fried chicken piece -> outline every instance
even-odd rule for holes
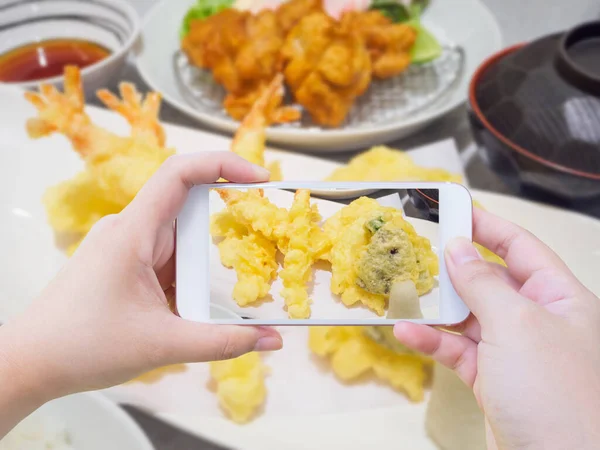
[[[250,233],[240,237],[230,237],[223,240],[218,245],[223,266],[234,269],[237,275],[237,281],[233,290],[233,298],[239,306],[247,306],[265,297],[269,292],[271,284],[275,277],[278,267],[276,259],[276,246],[271,242],[258,233]]]
[[[408,68],[411,62],[410,51],[416,40],[417,34],[415,29],[408,25],[394,23],[379,11],[371,11],[361,12],[354,11],[344,13],[341,18],[342,27],[348,30],[354,30],[363,40],[369,53],[372,65],[372,72],[375,77],[381,79],[390,78],[399,74]]]
[[[335,24],[334,20],[327,15],[322,13],[315,13],[307,16],[298,23],[287,35],[283,46],[281,50],[281,56],[284,67],[285,81],[293,92],[297,91],[308,76],[316,67],[330,42],[330,32],[334,28]]]
[[[373,77],[383,79],[392,77],[404,71],[411,64],[410,51],[416,40],[416,29],[404,24],[395,24],[379,11],[345,12],[338,22],[324,11],[322,0],[291,0],[279,6],[275,11],[264,9],[255,14],[228,8],[206,19],[193,21],[181,45],[193,65],[211,71],[216,82],[222,85],[227,92],[224,104],[226,111],[235,119],[242,120],[277,73],[284,71],[286,81],[297,102],[307,110],[318,125],[337,127],[343,122],[356,98],[366,91]],[[273,116],[273,123],[296,121],[300,117],[289,109]]]
[[[191,22],[189,32],[183,39],[181,43],[182,49],[193,64],[197,67],[210,70],[216,82],[224,86],[227,91],[238,93],[242,93],[242,83],[235,67],[235,57],[247,39],[246,24],[251,13],[228,8],[204,20],[195,20]]]
[[[55,133],[61,133],[70,140],[74,149],[85,161],[85,171],[74,178],[48,191],[45,201],[50,221],[57,231],[69,233],[86,233],[96,221],[105,215],[118,212],[132,200],[139,190],[158,168],[175,151],[164,147],[165,135],[157,117],[160,105],[160,95],[149,94],[144,101],[131,84],[122,83],[120,87],[123,102],[104,90],[99,93],[100,98],[111,108],[126,117],[132,128],[131,135],[127,137],[118,136],[93,124],[84,110],[84,101],[79,68],[69,65],[65,70],[65,92],[61,93],[51,85],[41,85],[41,94],[26,92],[24,97],[35,106],[39,116],[29,119],[26,126],[30,137],[39,138]],[[83,203],[87,197],[88,203]]]
[[[246,40],[236,56],[236,68],[241,78],[247,82],[251,82],[257,79],[270,81],[280,70],[279,52],[283,43],[284,34],[280,27],[276,13],[270,10],[263,10],[257,14],[249,17],[246,24]]]
[[[227,93],[223,105],[230,116],[241,121],[250,111],[254,103],[258,101],[276,75],[281,71],[280,50],[283,44],[284,34],[280,27],[276,12],[269,10],[262,10],[256,15],[233,9],[226,9],[208,18],[191,22],[190,32],[182,41],[181,46],[193,65],[211,71],[214,79],[226,89]],[[275,123],[294,121],[299,118],[299,114],[290,108],[277,108],[270,119]]]
[[[371,64],[368,53],[361,38],[352,31],[344,28],[324,13],[313,13],[300,21],[287,36],[282,53],[286,67],[284,71],[287,82],[296,100],[309,112],[316,123],[325,126],[338,126],[344,121],[355,99],[366,91],[371,80]]]
[[[292,0],[284,2],[280,5],[276,12],[278,21],[281,29],[284,34],[286,34],[303,18],[315,12],[324,12],[323,4],[322,0]]]
[[[210,230],[211,235],[216,238],[224,238],[217,245],[219,250],[221,261],[225,267],[232,268],[236,271],[237,281],[233,291],[233,297],[239,306],[246,306],[259,300],[267,295],[278,268],[276,257],[276,245],[265,238],[261,234],[250,229],[237,221],[230,211],[226,210],[215,214],[211,217]]]

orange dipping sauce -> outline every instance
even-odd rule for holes
[[[62,75],[65,65],[74,65],[83,68],[93,64],[109,56],[111,51],[95,43],[89,41],[73,39],[53,39],[25,45],[8,51],[0,56],[0,82],[18,82],[35,81]]]

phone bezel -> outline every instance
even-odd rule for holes
[[[440,319],[387,319],[383,318],[369,319],[338,319],[210,319],[210,292],[209,271],[210,259],[209,238],[209,191],[214,188],[227,189],[245,188],[278,189],[308,189],[316,190],[339,189],[365,190],[406,189],[437,189],[439,193],[439,214],[440,232],[438,245],[442,256],[447,243],[454,237],[463,237],[472,240],[472,196],[466,187],[458,183],[409,182],[267,182],[249,184],[223,183],[193,186],[190,191],[185,204],[176,221],[176,302],[178,314],[184,319],[198,322],[241,325],[301,326],[312,325],[392,325],[400,321],[405,321],[430,325],[455,325],[465,320],[471,312],[460,298],[451,283],[447,272],[444,258],[440,257],[439,287],[440,291]]]

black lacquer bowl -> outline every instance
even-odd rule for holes
[[[548,36],[528,44],[508,48],[485,61],[471,80],[469,96],[469,117],[475,137],[487,163],[514,189],[548,195],[562,201],[573,202],[600,200],[600,22],[590,22],[565,33]]]

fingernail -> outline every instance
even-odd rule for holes
[[[266,336],[259,338],[255,345],[254,351],[273,351],[281,349],[283,345],[282,341],[280,338],[273,336]]]
[[[270,177],[270,171],[265,168],[255,164],[253,164],[254,168],[254,171],[257,178],[263,180],[268,180]]]
[[[473,261],[482,259],[473,244],[467,238],[459,237],[450,241],[446,246],[446,251],[455,266],[460,266]]]

